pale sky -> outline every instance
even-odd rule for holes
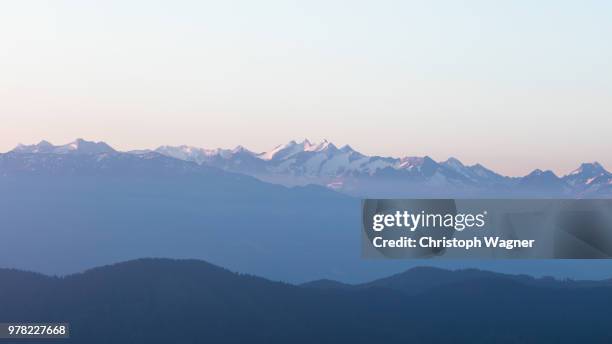
[[[339,145],[348,144],[367,154],[398,156],[428,155],[439,161],[454,156],[469,164],[478,162],[505,174],[522,175],[536,168],[551,169],[563,175],[585,161],[598,161],[612,170],[612,1],[246,1],[22,1],[0,2],[0,152],[8,151],[18,143],[34,143],[44,139],[60,145],[78,138],[106,141],[117,149],[154,148],[163,144],[186,144],[209,148],[242,145],[259,152],[293,139],[330,140]]]

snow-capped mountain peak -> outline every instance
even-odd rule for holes
[[[193,161],[200,164],[206,162],[212,157],[219,155],[223,155],[227,151],[219,148],[215,149],[207,149],[184,145],[180,146],[161,146],[156,149],[155,148],[155,152],[168,156],[182,160]]]
[[[582,189],[586,189],[604,185],[609,185],[612,180],[612,173],[608,172],[602,165],[597,162],[590,163],[584,163],[580,165],[580,167],[563,177],[563,180],[573,187]]]
[[[30,145],[19,145],[11,152],[22,153],[45,154],[94,154],[115,152],[114,149],[104,142],[97,142],[89,141],[79,138],[74,141],[64,145],[56,146],[45,140],[40,141],[38,144]]]
[[[231,150],[232,154],[236,154],[243,153],[255,156],[259,155],[249,150],[243,146],[242,145],[238,145],[238,146]]]
[[[444,162],[442,163],[448,166],[452,166],[456,168],[465,168],[464,164],[459,160],[457,158],[451,157]]]
[[[38,144],[29,145],[19,144],[12,150],[13,152],[24,153],[51,153],[53,150],[55,146],[54,146],[49,142],[45,140],[41,140]]]
[[[591,176],[591,177],[603,174],[608,173],[602,165],[597,162],[593,162],[591,163],[582,163],[579,168],[571,172],[570,172],[568,176],[575,175]]]
[[[270,151],[262,153],[260,156],[263,160],[271,160],[285,157],[293,154],[303,150],[303,147],[305,143],[311,144],[306,140],[300,144],[293,140],[288,143],[283,145],[279,145]]]
[[[306,139],[303,143],[303,151],[307,152],[311,152],[330,151],[337,150],[337,148],[334,144],[330,142],[325,139],[325,140],[319,143],[314,143],[314,144],[307,140]]]
[[[533,170],[530,174],[527,175],[529,176],[538,176],[544,173],[544,171],[538,168],[538,169]]]
[[[339,150],[346,153],[347,152],[355,152],[357,153],[351,146],[347,144],[347,145],[342,146]]]
[[[60,154],[63,153],[91,154],[107,153],[114,152],[114,149],[104,142],[99,142],[87,141],[83,139],[79,138],[74,141],[66,145],[60,146],[56,148],[56,152]]]
[[[423,165],[428,157],[418,157],[408,156],[399,159],[399,163],[397,166],[402,169],[406,169],[411,170],[416,169]]]
[[[305,138],[302,142],[298,143],[293,140],[283,145],[279,145],[270,151],[262,153],[258,155],[261,159],[270,161],[274,160],[278,161],[279,160],[286,159],[302,152],[313,152],[332,151],[338,150],[334,144],[326,140],[319,143],[314,143]]]

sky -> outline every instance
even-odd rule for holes
[[[597,161],[612,170],[612,1],[336,1],[14,1],[0,2],[0,152],[8,151],[18,143],[35,143],[44,139],[60,145],[78,138],[107,142],[119,150],[185,144],[208,148],[243,146],[262,152],[294,139],[329,140],[339,145],[348,144],[365,154],[389,156],[430,156],[438,161],[453,156],[468,164],[479,163],[507,175],[523,175],[538,167],[565,174],[583,162]]]

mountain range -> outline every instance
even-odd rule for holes
[[[360,199],[337,191],[345,190],[314,184],[290,186],[271,183],[214,163],[181,160],[156,151],[118,152],[108,144],[78,140],[67,145],[55,146],[47,142],[35,145],[19,146],[14,150],[0,155],[0,222],[3,238],[0,242],[0,266],[56,274],[66,274],[96,266],[143,257],[189,258],[203,259],[242,272],[296,283],[322,278],[353,282],[377,278],[404,270],[421,262],[406,260],[363,260],[359,256]],[[475,266],[499,271],[597,278],[610,271],[609,261],[449,261],[433,259],[427,265],[455,268]],[[494,181],[489,185],[510,183],[540,190],[561,188],[573,190],[609,175],[600,165],[590,164],[561,179],[548,172],[535,172],[523,178],[515,179],[484,173],[477,174]],[[370,177],[371,187],[385,184],[379,178],[388,182],[389,191],[412,196],[414,189],[403,179],[431,181],[426,175],[442,175],[432,171],[447,165],[425,158],[418,161],[403,159],[414,168],[393,175],[391,166],[379,170]],[[266,155],[254,155],[243,149],[213,153],[221,161],[238,161],[236,157],[243,154],[263,164],[272,164],[276,161],[298,161],[296,156],[316,156],[325,151],[335,151],[328,142],[310,146],[305,152],[301,144],[291,152],[280,148]],[[361,186],[364,196],[383,195],[384,188],[370,192]],[[428,193],[428,197],[454,194],[440,189],[440,194]],[[556,195],[550,191],[537,194],[533,192],[528,196]],[[509,190],[504,196],[528,195]],[[461,197],[470,197],[471,193],[463,192]]]
[[[428,157],[393,157],[367,156],[346,145],[339,148],[329,141],[315,143],[305,140],[301,142],[292,141],[266,152],[257,153],[240,146],[233,149],[209,149],[186,146],[161,146],[156,149],[127,152],[139,156],[146,156],[154,153],[219,169],[251,176],[266,182],[288,186],[315,184],[356,197],[382,198],[403,197],[498,197],[502,198],[533,197],[605,198],[612,196],[612,174],[597,162],[584,163],[568,175],[558,176],[549,170],[544,171],[538,169],[523,177],[507,177],[478,164],[468,166],[453,157],[439,163]],[[104,142],[90,142],[79,139],[66,145],[55,146],[46,141],[33,145],[19,145],[10,153],[49,154],[108,154],[117,152]]]
[[[319,281],[298,285],[276,282],[250,275],[238,274],[203,261],[193,260],[141,259],[101,267],[62,277],[52,277],[18,270],[0,269],[0,322],[61,322],[70,324],[71,339],[52,341],[75,343],[311,343],[448,343],[607,343],[610,338],[609,324],[612,320],[611,281],[576,281],[501,274],[477,270],[447,270],[419,267],[385,278],[355,285],[331,281]]]
[[[44,148],[55,153],[42,153],[35,145],[0,155],[0,222],[4,239],[0,241],[0,263],[4,266],[55,274],[63,274],[113,262],[144,257],[196,258],[208,260],[236,270],[284,280],[298,281],[323,276],[340,278],[369,276],[375,269],[364,269],[348,248],[357,247],[359,238],[350,234],[353,228],[359,228],[359,220],[351,214],[359,210],[359,201],[320,186],[287,187],[263,182],[252,177],[169,157],[153,152],[135,154],[118,152],[103,144],[88,143],[80,140],[66,146]],[[305,260],[314,246],[319,253]]]

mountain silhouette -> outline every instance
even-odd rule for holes
[[[609,335],[610,312],[612,288],[605,283],[571,288],[561,281],[556,285],[522,283],[523,277],[516,278],[483,272],[481,277],[474,278],[475,271],[456,272],[426,269],[412,270],[414,278],[438,280],[437,285],[415,292],[409,292],[387,287],[376,281],[357,289],[321,289],[275,282],[248,275],[237,274],[202,261],[190,260],[141,259],[102,267],[64,277],[50,277],[10,270],[0,270],[0,322],[39,321],[58,321],[71,323],[71,343],[265,343],[367,343],[378,342],[395,343],[416,342],[420,343],[461,342],[480,343],[605,342]],[[456,276],[449,279],[442,275]]]
[[[462,269],[454,271],[432,267],[416,267],[394,275],[369,282],[352,285],[331,280],[318,280],[300,284],[304,287],[317,289],[358,290],[373,288],[380,288],[394,290],[413,295],[419,294],[433,289],[445,286],[470,283],[477,281],[505,281],[509,283],[516,283],[527,286],[567,289],[612,286],[612,279],[596,281],[570,280],[572,279],[560,280],[550,277],[537,278],[527,275],[516,275],[492,272],[478,269]]]

